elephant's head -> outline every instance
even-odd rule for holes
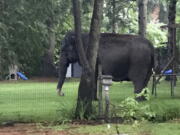
[[[74,32],[69,32],[69,34],[68,32],[62,42],[61,53],[64,54],[64,55],[70,63],[73,63],[77,61],[78,59],[78,55],[76,50],[75,41],[75,36]]]
[[[75,34],[72,32],[68,32],[70,33],[67,33],[65,37],[62,41],[61,51],[60,55],[59,66],[59,79],[57,89],[58,94],[60,95],[64,95],[61,90],[66,76],[67,70],[68,67],[70,63],[73,63],[78,61],[78,55],[76,50],[75,41]]]

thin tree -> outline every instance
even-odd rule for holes
[[[176,6],[177,0],[170,0],[169,3],[168,21],[168,46],[169,56],[174,57],[173,63],[170,67],[173,69],[173,73],[175,72],[176,68],[176,64],[178,60],[178,53],[177,49],[178,51],[176,44],[176,27],[175,29],[176,23]],[[173,81],[175,81],[176,77],[174,75],[173,77]],[[174,94],[173,92],[172,94]]]
[[[116,33],[116,24],[117,26],[116,21],[116,1],[114,0],[112,2],[112,32],[115,33]]]
[[[172,26],[175,26],[176,22],[175,19],[176,21],[176,6],[177,0],[171,0],[169,1],[169,5],[168,20],[168,38],[169,48],[171,48],[170,51],[171,55],[174,55],[172,54],[173,50],[173,46],[177,45],[176,44],[176,28]]]
[[[90,29],[88,46],[87,53],[87,57],[85,54],[81,37],[81,19],[80,4],[79,0],[72,0],[73,6],[74,19],[75,25],[76,45],[81,65],[82,65],[83,69],[78,93],[77,105],[75,115],[76,118],[87,118],[92,112],[92,104],[93,92],[96,86],[95,85],[95,69],[97,56],[97,52],[99,47],[99,40],[100,30],[101,18],[102,14],[103,0],[95,0],[94,3],[93,16],[92,16]]]
[[[141,37],[146,37],[146,31],[147,17],[147,4],[148,0],[137,0],[138,6],[139,11],[137,12],[139,13],[138,16],[139,30],[139,35],[143,36]]]

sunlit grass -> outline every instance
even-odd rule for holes
[[[77,81],[67,81],[63,87],[63,91],[65,92],[65,96],[61,97],[57,96],[56,89],[57,82],[41,82],[23,81],[25,82],[19,81],[21,82],[0,82],[0,121],[6,121],[10,120],[20,122],[45,122],[68,121],[72,119],[74,111],[76,104],[77,95],[78,83]],[[157,115],[156,121],[157,120],[161,121],[171,119],[176,117],[180,118],[180,82],[178,82],[175,92],[175,97],[172,98],[170,95],[170,86],[169,82],[164,81],[158,86],[157,97],[152,96],[150,100],[141,104],[149,104],[151,108]],[[134,97],[133,90],[133,85],[127,81],[122,83],[114,83],[110,90],[110,98],[112,104],[119,104],[123,100],[128,97]],[[151,88],[151,85],[148,86]]]

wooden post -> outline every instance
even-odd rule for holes
[[[101,79],[102,73],[102,67],[99,63],[98,68],[98,103],[99,107],[98,105],[99,109],[98,107],[99,111],[99,118],[102,118],[103,116],[103,102],[102,89]]]

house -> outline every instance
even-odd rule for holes
[[[70,64],[67,70],[66,77],[69,78],[73,77],[76,78],[80,78],[81,76],[82,70],[81,66],[77,63],[74,63]]]

